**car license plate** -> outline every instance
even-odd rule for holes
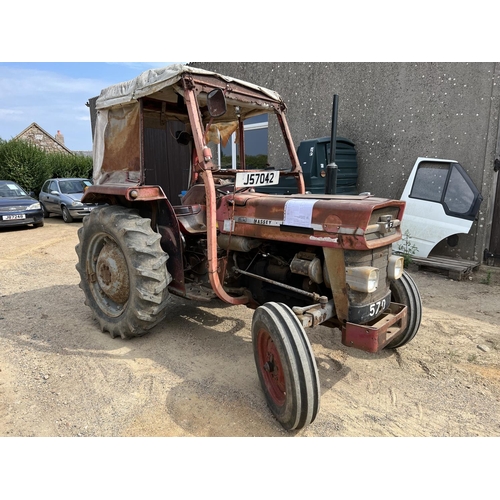
[[[240,172],[236,174],[235,188],[250,187],[264,186],[271,185],[277,185],[279,182],[279,171],[263,171],[261,172]]]
[[[27,215],[23,214],[16,214],[14,215],[6,215],[2,216],[2,219],[5,220],[12,220],[25,219]]]

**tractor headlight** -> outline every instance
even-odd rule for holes
[[[356,291],[371,293],[377,289],[379,278],[379,269],[372,267],[365,266],[363,267],[350,267],[346,268],[346,281],[350,288]]]
[[[401,256],[392,255],[389,259],[388,266],[388,275],[389,279],[393,280],[398,279],[402,276],[404,269],[404,258]]]

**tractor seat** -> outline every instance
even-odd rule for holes
[[[183,232],[193,234],[206,232],[206,212],[203,206],[199,204],[193,205],[185,205],[173,206],[174,211]]]
[[[179,205],[173,206],[174,211],[177,216],[181,216],[192,215],[198,214],[202,209],[201,205],[200,204],[196,204],[194,205]]]

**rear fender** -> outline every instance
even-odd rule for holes
[[[168,255],[167,267],[172,277],[172,281],[168,286],[183,294],[185,289],[184,280],[182,243],[179,225],[174,209],[160,186],[125,186],[109,184],[89,186],[82,197],[82,203],[103,203],[114,204],[136,209],[141,213],[151,213],[152,228],[161,235],[161,247]]]
[[[166,198],[157,202],[157,229],[161,236],[161,244],[162,248],[169,256],[167,263],[168,270],[172,276],[172,281],[168,287],[175,289],[177,293],[184,295],[185,291],[182,238],[177,217],[173,207]]]

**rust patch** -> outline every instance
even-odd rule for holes
[[[385,314],[379,318],[373,323],[364,325],[360,325],[347,322],[342,328],[342,343],[347,346],[373,353],[378,352],[405,329],[407,325],[407,307],[401,304],[392,303],[389,308],[390,312]]]
[[[343,321],[347,320],[348,316],[349,303],[347,290],[344,254],[343,250],[338,248],[330,248],[324,247],[323,249],[327,271],[332,290],[335,307],[339,320]]]
[[[331,214],[325,218],[323,225],[324,232],[325,231],[331,233],[337,233],[342,224],[342,220],[337,215]]]
[[[128,269],[125,258],[118,246],[112,242],[108,241],[99,254],[98,260],[96,266],[97,276],[97,280],[102,291],[112,300],[118,304],[123,304],[128,300],[130,288],[128,273]]]

